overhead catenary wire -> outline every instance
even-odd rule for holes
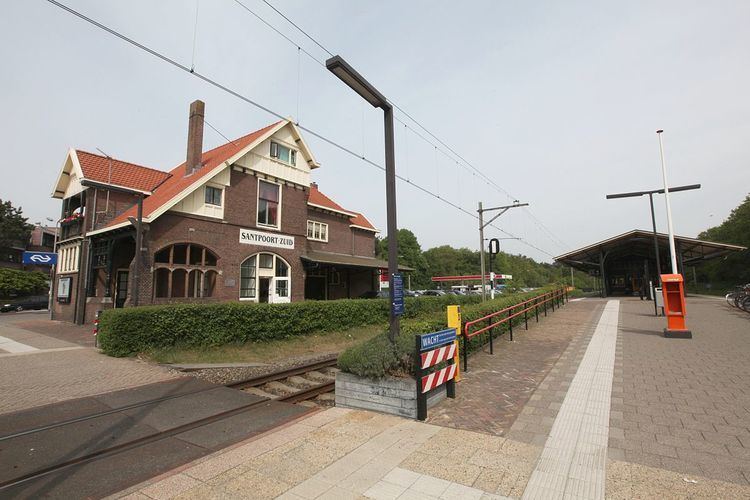
[[[45,0],[49,3],[143,51],[170,65],[183,71],[214,87],[279,119],[286,120],[283,115],[218,82],[210,77],[190,68],[170,57],[137,41],[102,23],[56,0]],[[384,171],[385,167],[366,157],[358,154],[349,148],[299,123],[300,129],[328,144],[360,160],[369,165]],[[397,174],[396,177],[400,180],[462,212],[474,218],[479,218],[476,214],[437,194]],[[521,243],[550,257],[554,257],[554,255],[519,237]],[[513,234],[490,223],[490,225],[510,237],[517,238]],[[223,136],[214,126],[208,125]]]
[[[510,200],[518,199],[456,151],[405,110],[396,103],[389,99],[390,103],[404,116],[454,155],[453,160],[458,164],[475,172],[489,185],[503,194]],[[324,46],[286,15],[267,0],[262,1],[306,37],[330,56],[334,56],[334,53]],[[528,208],[524,208],[524,212],[531,217],[550,240],[564,248],[571,247],[558,237]],[[277,29],[261,18],[258,14],[253,12],[237,0],[236,1],[271,28],[293,44],[296,44]],[[403,121],[395,118],[423,140],[437,148],[437,145],[419,133]],[[308,52],[306,54],[325,68],[324,62],[317,59]],[[444,155],[451,157],[446,152],[439,148]]]

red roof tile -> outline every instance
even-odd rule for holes
[[[308,203],[340,212],[351,214],[353,214],[350,218],[350,224],[376,231],[377,230],[363,214],[345,209],[324,194],[318,189],[317,185],[313,183],[310,188],[310,193]]]
[[[126,187],[143,191],[152,191],[170,177],[169,173],[114,159],[80,150],[76,150],[76,154],[85,178],[94,181]]]
[[[310,193],[308,203],[332,210],[349,214],[355,213],[345,209],[318,190],[317,185],[312,184],[310,188]]]
[[[364,228],[370,229],[374,231],[378,231],[370,222],[365,216],[360,213],[355,212],[356,216],[351,218],[351,224]]]
[[[150,196],[143,200],[143,215],[145,219],[184,190],[201,179],[213,169],[236,154],[280,123],[277,122],[223,145],[203,153],[202,158],[202,166],[191,175],[185,177],[185,166],[184,162],[170,171],[171,176]],[[132,207],[111,221],[107,228],[124,222],[131,216],[135,216],[137,207]]]

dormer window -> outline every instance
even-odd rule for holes
[[[296,151],[290,148],[275,142],[270,142],[270,156],[290,165],[295,166],[296,164]]]

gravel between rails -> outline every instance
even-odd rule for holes
[[[176,369],[170,368],[170,372],[184,376],[193,376],[214,383],[222,385],[295,367],[303,365],[328,358],[338,353],[330,352],[294,357],[275,361],[262,366],[221,368],[207,368],[191,371],[183,371]]]

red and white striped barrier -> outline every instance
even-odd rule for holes
[[[425,393],[433,389],[454,378],[456,373],[456,364],[452,364],[441,369],[426,376],[422,377],[421,384],[422,382],[422,393]]]
[[[425,369],[435,365],[441,362],[455,357],[456,347],[455,342],[434,350],[421,354],[421,368]]]

